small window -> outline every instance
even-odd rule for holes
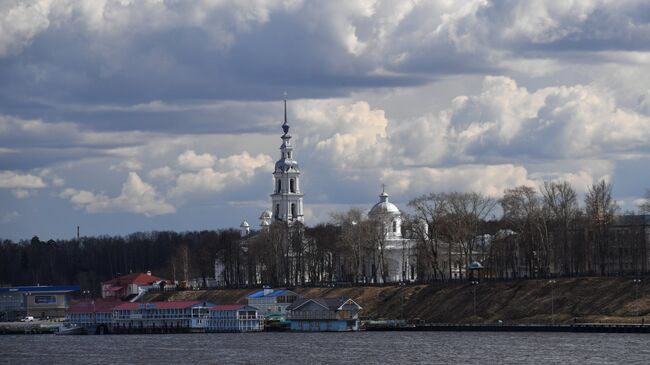
[[[295,217],[296,215],[296,207],[295,203],[292,203],[291,206],[291,213],[292,217]]]
[[[276,219],[279,219],[280,205],[278,204],[276,204],[275,215]]]
[[[397,221],[393,221],[392,228],[393,233],[396,233],[397,231]]]
[[[295,193],[295,181],[294,179],[290,179],[290,191],[291,193]]]
[[[277,192],[280,193],[281,191],[281,181],[279,178],[277,181]]]
[[[287,154],[287,156],[290,160],[292,158],[292,154],[290,150]]]

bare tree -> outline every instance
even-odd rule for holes
[[[603,179],[590,187],[585,197],[585,204],[586,212],[591,228],[591,239],[596,249],[597,258],[599,270],[601,275],[607,274],[607,264],[609,260],[610,246],[609,228],[614,221],[615,214],[618,209],[617,203],[612,197],[612,186]]]
[[[643,202],[639,204],[639,208],[641,212],[646,214],[650,214],[650,189],[647,189],[645,196],[644,202]]]
[[[448,242],[448,253],[450,260],[450,273],[451,275],[452,257],[452,251],[457,250],[458,255],[457,266],[461,267],[465,267],[474,260],[475,247],[478,243],[477,238],[480,233],[481,223],[493,215],[496,201],[479,193],[474,192],[468,193],[461,193],[455,192],[443,194],[445,211],[444,218],[444,223],[441,228],[442,237]],[[459,271],[462,279],[462,270]]]
[[[410,233],[413,235],[417,242],[418,262],[420,265],[420,261],[426,262],[428,270],[425,277],[435,280],[441,279],[444,275],[440,266],[439,258],[441,241],[440,234],[446,210],[445,201],[445,195],[432,193],[411,200],[408,204],[414,211],[414,213],[407,222]],[[423,273],[418,276],[424,278]]]
[[[575,257],[570,236],[572,230],[574,230],[575,223],[580,211],[578,206],[577,195],[575,191],[567,181],[561,182],[545,182],[541,191],[545,208],[544,212],[549,214],[548,220],[552,222],[554,234],[553,238],[554,246],[554,261],[559,265],[561,273],[565,275],[575,272]]]
[[[550,270],[549,266],[550,260],[550,251],[548,227],[540,198],[535,189],[527,186],[520,186],[515,188],[506,190],[503,197],[500,201],[503,211],[503,219],[516,231],[520,249],[523,253],[523,256],[527,270],[529,276],[534,277],[541,275],[547,275]]]
[[[385,258],[386,242],[386,237],[392,220],[391,217],[383,215],[378,215],[369,219],[369,243],[368,252],[371,256],[371,278],[374,283],[380,282],[386,282],[389,268]]]

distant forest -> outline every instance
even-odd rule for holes
[[[307,228],[297,223],[289,227],[280,222],[274,222],[268,230],[254,233],[242,240],[238,230],[136,233],[125,236],[82,237],[78,240],[42,240],[38,237],[17,242],[6,240],[0,242],[0,285],[77,284],[97,295],[101,282],[121,274],[151,270],[154,275],[187,284],[189,279],[214,277],[214,261],[217,257],[223,264],[225,285],[233,287],[268,285],[290,286],[334,282],[357,283],[380,282],[388,264],[382,257],[386,230],[391,222],[368,218],[359,208],[332,215],[332,222]],[[416,257],[418,282],[428,282],[453,279],[452,268],[461,268],[476,260],[485,265],[484,276],[497,279],[587,275],[634,275],[648,273],[650,258],[649,246],[650,218],[640,215],[621,215],[612,194],[612,185],[602,181],[591,186],[585,195],[584,204],[579,204],[576,192],[567,181],[546,183],[538,190],[525,186],[505,190],[502,198],[497,200],[478,193],[433,193],[414,198],[408,204],[412,213],[404,215],[403,232],[415,245],[407,254]],[[639,213],[650,213],[650,190],[641,206]]]
[[[136,272],[145,272],[150,269],[154,275],[170,279],[183,280],[187,271],[183,272],[184,268],[192,267],[192,273],[198,276],[213,277],[215,253],[237,243],[240,238],[239,232],[234,230],[177,233],[173,232],[160,232],[134,233],[124,237],[116,236],[83,237],[79,240],[52,240],[44,241],[37,237],[15,243],[5,239],[0,245],[0,284],[23,285],[80,284],[83,290],[90,290],[98,294],[101,282],[116,276]]]

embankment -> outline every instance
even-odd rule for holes
[[[633,283],[631,278],[598,278],[557,279],[554,284],[546,280],[526,280],[503,282],[483,282],[474,286],[469,283],[439,283],[428,285],[340,288],[294,288],[295,291],[307,297],[351,297],[363,307],[362,316],[374,319],[405,319],[416,322],[439,323],[494,323],[500,320],[509,324],[550,324],[553,316],[555,324],[579,322],[630,323],[640,323],[650,312],[650,278],[644,278],[640,284]],[[170,293],[150,293],[144,300],[206,300],[217,304],[244,303],[246,295],[253,291],[249,289],[226,289],[218,290],[183,291]]]

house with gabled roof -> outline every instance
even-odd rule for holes
[[[319,332],[330,331],[359,331],[359,318],[358,314],[362,307],[350,298],[317,298],[309,299],[305,298],[296,301],[287,307],[287,317],[291,322],[291,331]]]
[[[212,332],[256,332],[264,330],[264,318],[258,314],[258,310],[248,305],[237,304],[231,305],[216,305],[210,308],[207,323],[207,331]]]
[[[247,296],[247,301],[249,305],[258,309],[260,315],[264,317],[285,317],[286,313],[286,309],[289,305],[302,297],[302,296],[290,290],[284,289],[274,289],[266,287],[262,290],[257,291]]]
[[[146,273],[132,273],[114,278],[101,284],[102,292],[102,298],[115,298],[130,299],[147,290],[153,288],[159,288],[173,284],[165,279],[152,275],[150,271]]]

